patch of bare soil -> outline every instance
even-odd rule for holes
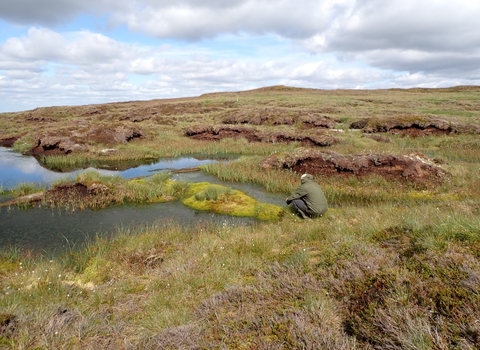
[[[261,166],[265,169],[277,168],[284,169],[290,169],[298,173],[306,173],[330,176],[356,176],[379,175],[389,179],[399,179],[406,180],[417,183],[426,182],[436,182],[440,181],[447,175],[446,171],[432,161],[420,154],[415,154],[400,156],[385,154],[370,154],[344,155],[330,151],[324,152],[313,149],[304,149],[297,152],[281,156],[277,154],[268,157],[262,161]]]
[[[0,314],[0,338],[8,338],[14,335],[18,326],[18,317],[12,314]]]
[[[151,116],[149,115],[137,115],[130,113],[119,118],[120,121],[128,120],[129,121],[136,123],[151,119]]]
[[[254,109],[239,109],[227,112],[224,116],[222,122],[225,124],[240,124],[263,125],[292,125],[298,123],[304,124],[305,126],[310,127],[330,129],[334,128],[336,121],[330,117],[322,115],[314,111],[296,110],[281,108],[256,108]]]
[[[480,134],[480,127],[472,124],[462,124],[450,122],[435,117],[412,115],[388,117],[381,117],[367,118],[351,123],[350,129],[361,129],[367,133],[371,133],[388,132],[394,134],[399,134],[407,136],[418,137],[434,135],[467,134]]]
[[[88,191],[87,186],[80,183],[71,184],[61,185],[56,186],[50,190],[47,191],[44,195],[48,202],[53,203],[63,202],[63,201],[79,199],[88,196]]]
[[[305,134],[293,134],[282,132],[266,132],[243,126],[223,125],[197,125],[187,128],[185,131],[185,135],[194,139],[203,140],[216,141],[225,138],[244,138],[251,142],[277,143],[297,141],[306,146],[322,146],[320,147],[330,146],[339,142],[337,138],[331,136],[325,133]]]
[[[74,152],[83,151],[87,150],[87,147],[74,142],[74,141],[67,137],[45,136],[46,137],[39,138],[31,149],[25,153],[37,156],[46,155],[55,155],[70,154]]]
[[[0,147],[12,147],[13,145],[20,137],[7,137],[9,138],[0,139]]]
[[[100,125],[83,131],[79,129],[71,131],[63,131],[61,136],[55,135],[44,135],[39,137],[33,147],[25,153],[37,156],[46,155],[62,155],[82,151],[88,151],[89,144],[96,143],[111,145],[126,143],[134,139],[145,137],[145,133],[136,127],[128,125],[121,124],[116,126]]]

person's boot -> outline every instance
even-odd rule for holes
[[[299,213],[300,216],[304,219],[309,219],[311,218],[302,211],[303,210],[297,209]]]

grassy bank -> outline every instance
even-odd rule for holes
[[[425,205],[413,208],[389,204],[371,207],[347,206],[330,210],[324,218],[306,223],[293,216],[285,217],[281,223],[259,225],[254,227],[201,226],[188,231],[161,223],[138,232],[122,232],[114,239],[94,242],[81,252],[70,252],[54,259],[29,257],[19,252],[4,253],[1,260],[2,346],[8,348],[91,348],[101,346],[108,348],[265,348],[273,346],[288,348],[314,348],[329,347],[346,349],[376,347],[410,348],[414,349],[442,347],[474,348],[478,345],[480,224],[477,205]]]
[[[353,121],[372,116],[395,116],[406,113],[432,115],[458,123],[480,124],[479,92],[475,88],[391,90],[379,91],[325,91],[278,88],[250,92],[207,95],[192,99],[120,104],[50,109],[51,122],[39,125],[39,129],[69,128],[83,109],[103,110],[103,120],[113,120],[133,111],[142,114],[156,110],[156,116],[143,122],[149,137],[116,147],[116,153],[104,156],[97,153],[108,145],[92,145],[90,152],[72,157],[45,158],[57,167],[73,159],[69,166],[101,160],[115,161],[201,153],[213,155],[240,154],[236,161],[201,166],[202,170],[225,181],[250,182],[262,185],[268,192],[289,193],[299,185],[299,175],[288,169],[264,169],[259,165],[267,155],[292,152],[301,146],[298,142],[259,144],[242,139],[214,141],[191,140],[183,135],[184,128],[195,123],[218,124],[227,110],[248,111],[252,108],[318,112],[336,118],[335,135],[342,141],[325,149],[344,154],[424,154],[448,174],[436,182],[414,182],[377,176],[317,176],[331,207],[323,218],[305,222],[287,210],[278,221],[260,221],[253,225],[203,224],[187,229],[163,221],[133,232],[123,228],[114,238],[94,240],[81,250],[73,250],[54,257],[19,249],[4,250],[0,257],[0,348],[11,349],[332,349],[479,349],[480,343],[480,182],[478,174],[480,163],[478,135],[458,134],[415,137],[387,134],[383,143],[347,126]],[[196,201],[216,200],[237,194],[230,189],[205,185],[193,194],[185,183],[173,188],[168,177],[152,178],[130,183],[118,178],[102,178],[96,173],[87,173],[77,180],[86,184],[103,183],[120,203],[173,198]],[[293,129],[300,132],[304,125],[255,125],[261,130]],[[14,131],[14,119],[24,114],[6,115],[6,134]],[[25,183],[16,189],[21,196],[38,190]],[[19,146],[34,132],[22,123],[23,138],[18,141]],[[95,114],[89,114],[91,123],[96,123]]]

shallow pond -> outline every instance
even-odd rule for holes
[[[26,156],[5,147],[0,147],[0,186],[6,189],[12,188],[18,184],[27,182],[42,185],[48,185],[62,178],[69,177],[73,177],[86,170],[95,168],[84,169],[67,172],[56,172],[42,167],[34,157],[30,156]],[[216,159],[200,159],[192,157],[183,157],[175,159],[165,159],[152,162],[123,170],[113,170],[95,169],[100,173],[106,175],[119,175],[125,178],[131,178],[151,175],[156,172],[177,170],[197,167],[202,165],[220,161]]]
[[[249,218],[240,218],[192,210],[178,202],[139,205],[123,205],[95,211],[88,210],[79,212],[69,213],[56,209],[21,209],[4,207],[0,207],[0,249],[12,246],[46,252],[51,254],[80,246],[98,236],[112,236],[120,230],[134,230],[154,225],[180,225],[184,227],[199,225],[247,225],[256,224],[256,220]],[[74,175],[80,171],[69,173],[56,173],[41,167],[33,157],[25,156],[0,148],[0,182],[5,188],[12,187],[21,182],[31,182],[49,184],[62,177]],[[172,179],[193,182],[205,181],[225,185],[244,192],[260,201],[280,205],[284,204],[285,195],[268,193],[260,185],[224,182],[215,177],[201,172],[186,173],[174,174]],[[193,158],[183,158],[176,160],[163,161],[122,171],[114,171],[98,170],[102,173],[114,175],[118,174],[127,178],[149,175],[155,172],[194,167],[212,162],[217,160],[200,160]],[[8,199],[0,196],[0,201]]]

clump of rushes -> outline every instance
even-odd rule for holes
[[[254,217],[263,220],[278,220],[283,216],[284,212],[283,208],[272,204],[262,203],[240,191],[232,189],[228,187],[219,185],[213,185],[207,182],[192,184],[191,189],[192,195],[187,198],[182,200],[184,204],[197,210],[211,211],[216,213],[247,217]]]
[[[45,187],[31,183],[21,183],[16,186],[8,190],[3,190],[5,191],[1,194],[7,194],[13,197],[20,197],[30,195],[41,191],[45,189],[43,188]]]

